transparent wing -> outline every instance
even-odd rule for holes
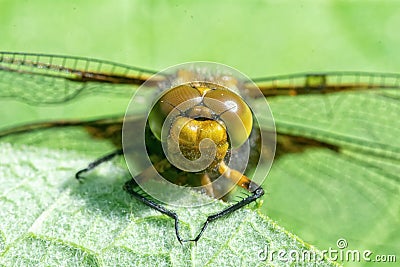
[[[273,112],[278,132],[294,136],[301,136],[332,144],[336,146],[344,146],[381,156],[389,157],[400,161],[400,142],[397,137],[400,133],[400,122],[398,118],[400,111],[400,74],[394,74],[351,72],[331,72],[327,73],[305,74],[297,74],[265,78],[259,78],[253,80],[267,98]],[[250,95],[253,89],[251,85],[246,85]]]
[[[252,79],[268,99],[274,114],[279,133],[287,136],[288,143],[296,144],[305,142],[292,139],[298,136],[337,146],[347,146],[399,159],[400,155],[400,146],[397,137],[400,133],[398,122],[400,91],[400,75],[356,72],[329,72],[324,73],[305,73]],[[15,98],[30,104],[46,104],[63,103],[85,94],[89,95],[108,94],[114,95],[121,94],[131,95],[134,85],[140,85],[156,72],[102,60],[65,56],[23,53],[0,52],[0,96]],[[245,93],[250,96],[255,89],[253,84],[244,84]],[[297,151],[298,148],[286,148],[282,151]],[[26,131],[36,127],[21,127]]]
[[[400,89],[400,75],[392,73],[379,73],[357,72],[326,72],[324,73],[301,73],[288,75],[284,75],[272,77],[258,78],[253,79],[253,81],[262,92],[264,96],[269,97],[283,95],[288,95],[290,96],[308,94],[324,94],[341,92],[346,91],[356,91],[360,92],[365,91],[379,91],[379,94],[383,94],[383,89]],[[246,86],[251,92],[252,85],[247,84]]]
[[[132,86],[115,86],[118,85],[140,85],[156,72],[152,71],[128,66],[103,60],[91,59],[79,57],[63,56],[39,54],[21,53],[0,52],[0,96],[15,98],[23,101],[29,104],[47,104],[62,103],[77,97],[77,96],[90,93],[99,94],[105,93],[118,94],[131,93]]]

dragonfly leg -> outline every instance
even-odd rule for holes
[[[119,149],[98,159],[92,162],[85,168],[80,170],[75,174],[75,178],[79,180],[81,180],[83,179],[82,174],[92,170],[101,164],[105,162],[109,161],[115,157],[123,154],[123,150],[121,149]]]
[[[175,226],[175,233],[178,240],[181,244],[184,242],[197,242],[201,238],[209,223],[220,218],[228,215],[233,212],[254,201],[264,195],[264,191],[261,187],[239,172],[230,168],[223,164],[220,168],[220,172],[223,172],[224,177],[228,178],[228,179],[237,181],[237,184],[252,193],[252,194],[233,205],[217,213],[208,216],[200,231],[197,236],[193,239],[184,240],[180,235],[179,230],[179,220],[178,215],[174,212],[157,203],[149,198],[135,191],[134,189],[137,185],[135,179],[131,179],[125,183],[124,188],[131,196],[148,206],[166,215],[174,220]],[[138,175],[139,180],[148,179],[149,177],[146,170]],[[210,180],[206,177],[202,177],[202,183],[206,184]],[[164,165],[161,160],[160,166]],[[239,174],[240,175],[239,180],[237,180]]]
[[[124,188],[131,196],[140,201],[146,205],[164,214],[173,219],[174,219],[175,225],[175,233],[178,240],[181,244],[186,241],[182,239],[179,233],[179,222],[178,215],[174,212],[168,209],[146,197],[141,195],[133,189],[137,186],[137,185],[134,179],[131,179],[125,183]]]
[[[209,223],[222,217],[226,216],[235,211],[256,200],[261,197],[264,193],[264,190],[260,187],[258,187],[253,193],[239,202],[231,206],[230,206],[223,210],[219,212],[212,215],[208,216],[200,231],[197,236],[193,239],[187,241],[192,241],[197,242],[203,234]]]
[[[235,170],[231,169],[222,162],[219,170],[224,177],[232,180],[236,181],[237,185],[242,187],[252,193],[252,194],[231,206],[230,206],[223,210],[212,215],[208,216],[200,231],[197,236],[193,239],[188,241],[197,242],[203,234],[209,223],[222,217],[226,216],[235,211],[249,204],[264,195],[264,191],[262,187],[258,185],[247,177],[239,172]]]

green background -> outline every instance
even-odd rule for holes
[[[114,61],[158,70],[169,66],[187,61],[204,60],[216,61],[230,65],[253,77],[303,71],[344,70],[397,71],[400,57],[395,50],[400,41],[397,32],[399,21],[398,8],[395,1],[249,1],[244,2],[226,1],[84,1],[7,1],[1,0],[1,46],[3,50],[37,52],[74,55],[108,59]]]
[[[389,72],[398,72],[400,68],[400,36],[398,32],[400,24],[400,5],[393,1],[184,1],[12,1],[0,0],[0,49],[4,51],[18,51],[73,55],[104,59],[150,69],[159,70],[175,64],[196,60],[213,61],[229,65],[252,77],[269,76],[299,72],[346,70]],[[398,182],[390,180],[390,185],[381,177],[363,183],[370,170],[361,167],[355,170],[358,179],[356,186],[347,180],[342,181],[343,176],[340,172],[344,160],[332,161],[328,158],[315,165],[318,171],[314,173],[305,167],[311,162],[306,159],[291,158],[292,161],[299,161],[298,170],[292,170],[284,159],[272,171],[265,184],[268,193],[264,199],[263,211],[274,220],[306,241],[322,249],[330,247],[336,248],[336,240],[343,237],[347,239],[350,249],[369,249],[377,253],[393,254],[399,251]],[[53,112],[43,111],[12,101],[0,107],[1,125],[55,117],[76,117],[98,111],[98,106],[85,105],[82,109],[78,105],[50,108]],[[315,180],[296,180],[296,174],[308,171]],[[325,164],[336,171],[327,175],[321,170]],[[319,156],[311,155],[311,160],[318,160]],[[283,178],[287,169],[288,173],[289,178]],[[118,113],[115,109],[105,113]],[[346,171],[352,172],[350,168],[342,168]],[[383,188],[379,193],[375,188]],[[344,193],[346,187],[352,188]],[[394,121],[394,128],[399,124]],[[374,112],[372,108],[367,112]]]

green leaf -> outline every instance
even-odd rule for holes
[[[274,266],[283,264],[294,265],[293,261],[263,260],[266,254],[265,249],[290,251],[300,254],[309,251],[321,257],[321,252],[300,240],[257,211],[250,208],[244,208],[227,217],[211,223],[197,244],[189,243],[180,244],[176,239],[173,220],[132,199],[121,187],[128,178],[126,169],[113,162],[90,174],[82,185],[74,179],[74,173],[92,160],[86,153],[78,151],[53,149],[1,142],[0,147],[1,154],[0,177],[0,218],[0,264],[7,266],[134,266],[148,265],[155,266],[256,266],[268,263]],[[228,204],[218,201],[211,205],[191,210],[175,208],[181,219],[181,234],[189,238],[193,237],[208,214],[224,207]],[[336,266],[331,262],[324,259],[304,263],[324,266]],[[82,144],[86,142],[82,132],[71,130],[69,136],[81,137]],[[57,139],[57,131],[51,131],[51,136]]]

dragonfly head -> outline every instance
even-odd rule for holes
[[[190,82],[167,90],[156,102],[148,118],[150,128],[155,137],[166,144],[167,149],[166,156],[173,165],[185,171],[197,172],[217,166],[225,157],[230,147],[238,148],[249,138],[253,125],[252,112],[246,103],[239,95],[225,87],[209,82]]]

